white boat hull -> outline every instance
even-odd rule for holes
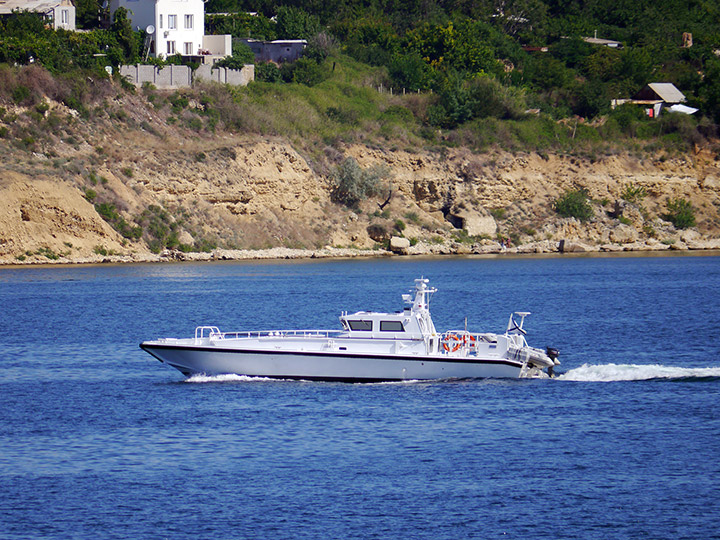
[[[159,360],[188,375],[200,373],[211,375],[228,374],[287,379],[364,382],[443,379],[454,378],[518,378],[524,365],[520,362],[503,358],[455,357],[446,355],[426,356],[415,355],[339,353],[335,352],[309,352],[266,350],[250,350],[233,347],[209,346],[194,346],[156,341],[142,343],[140,347]]]

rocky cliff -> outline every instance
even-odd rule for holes
[[[298,253],[305,257],[328,246],[347,249],[339,254],[357,254],[356,248],[378,253],[392,246],[394,251],[404,253],[494,252],[503,249],[498,239],[510,238],[511,250],[524,252],[643,249],[720,249],[720,168],[715,156],[702,151],[688,155],[639,156],[624,152],[590,159],[567,155],[510,154],[498,150],[478,155],[465,149],[445,149],[440,152],[385,150],[358,145],[326,149],[327,163],[320,168],[285,139],[229,136],[183,137],[168,131],[150,133],[142,130],[115,136],[106,132],[95,147],[84,143],[60,144],[50,152],[28,155],[13,149],[7,153],[0,179],[0,263],[75,262],[252,256],[253,250],[279,247],[306,251],[282,251],[282,256]],[[350,209],[332,201],[332,164],[350,156],[363,167],[382,165],[388,173],[381,193]],[[562,193],[584,188],[592,200],[594,217],[586,222],[557,216],[552,204]],[[147,240],[120,233],[137,226],[156,234],[173,233],[185,251],[203,246],[206,255],[161,251]],[[697,226],[679,232],[664,218],[670,198],[684,198],[694,206]],[[628,185],[646,194],[632,205],[621,198]],[[116,216],[97,211],[100,204],[115,211]]]

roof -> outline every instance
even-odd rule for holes
[[[600,38],[594,37],[583,37],[582,40],[590,44],[599,45],[603,45],[614,48],[618,48],[622,47],[622,43],[618,41]]]
[[[670,112],[676,112],[686,114],[693,114],[699,110],[700,109],[690,107],[683,105],[677,104],[669,107]]]
[[[650,83],[634,96],[633,97],[634,100],[660,100],[666,103],[678,103],[685,102],[686,98],[683,93],[679,90],[671,83]]]
[[[671,83],[651,83],[647,85],[654,91],[655,91],[662,100],[669,103],[677,103],[686,101],[684,94]]]
[[[67,0],[0,0],[0,14],[11,14],[14,10],[38,12],[45,13],[60,5],[73,5],[71,1]]]

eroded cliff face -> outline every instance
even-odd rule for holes
[[[53,175],[50,166],[40,173],[5,170],[0,177],[0,263],[48,262],[48,252],[57,255],[60,261],[92,262],[114,254],[138,260],[151,256],[147,243],[125,239],[97,214],[94,203],[112,203],[126,223],[146,227],[172,223],[183,245],[208,239],[227,249],[281,247],[317,249],[327,245],[373,248],[377,242],[401,235],[421,246],[476,245],[498,246],[497,235],[511,237],[521,245],[548,246],[535,251],[553,250],[563,240],[611,249],[641,242],[662,246],[684,246],[720,236],[720,168],[712,155],[699,154],[651,159],[622,154],[591,160],[568,156],[527,154],[515,155],[497,151],[476,155],[464,149],[450,149],[440,153],[379,150],[362,146],[347,147],[339,154],[355,158],[361,166],[383,165],[388,170],[387,185],[380,196],[364,201],[354,211],[332,202],[332,179],[315,172],[306,159],[285,139],[218,137],[208,140],[188,140],[138,135],[135,139],[104,139],[102,152],[80,148],[75,155],[82,165],[74,175]],[[557,216],[552,204],[565,190],[585,188],[594,202],[595,218],[586,223]],[[694,207],[698,225],[691,231],[677,231],[663,219],[668,198],[687,198]],[[647,195],[637,205],[614,206],[627,185],[644,188]]]

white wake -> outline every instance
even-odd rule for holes
[[[617,381],[628,381],[661,379],[711,378],[720,376],[720,367],[688,368],[658,365],[613,364],[593,365],[585,364],[558,376],[557,380],[606,382]]]
[[[195,374],[184,380],[185,383],[207,383],[230,382],[258,382],[275,381],[278,380],[265,377],[256,377],[232,374],[209,375],[201,374]]]

